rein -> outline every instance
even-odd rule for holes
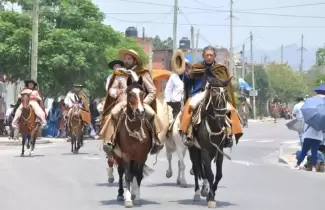
[[[132,137],[138,140],[142,143],[143,141],[146,137],[143,127],[143,121],[145,120],[144,118],[138,119],[131,119],[128,114],[127,114],[125,110],[124,112],[126,116],[124,124],[125,124],[125,127],[130,137]],[[135,121],[140,121],[140,130],[133,130],[133,131],[129,128],[128,123],[129,122],[137,122]]]
[[[75,126],[73,125],[72,120],[73,116],[70,116],[69,123],[72,128],[75,129],[79,127],[81,125],[82,121],[79,116],[78,120],[78,124]],[[80,113],[79,114],[80,116]]]
[[[218,151],[219,152],[229,160],[231,160],[231,157],[225,153],[220,149],[220,146],[224,141],[226,137],[226,129],[224,125],[221,130],[218,132],[213,132],[206,118],[205,121],[205,125],[209,135],[209,140],[210,142]],[[212,93],[210,93],[209,99],[204,111],[206,115],[214,120],[215,120],[218,118],[227,118],[227,107],[221,109],[216,107],[212,102],[211,104],[212,98]],[[216,87],[211,87],[212,91],[216,94],[216,98],[218,102],[218,105],[220,105],[221,101],[222,100],[226,102],[226,96],[224,91],[218,92],[215,91]],[[211,137],[214,136],[221,136],[219,135],[223,135],[222,139],[219,145],[216,144],[212,142]],[[212,116],[208,111],[207,112],[209,106],[210,105],[212,106],[213,114]],[[220,111],[224,113],[220,114],[217,112]]]
[[[27,118],[26,119],[23,115],[21,116],[25,122],[28,122],[31,117],[32,114],[31,109],[33,109],[29,106],[31,105],[28,106],[29,114]]]

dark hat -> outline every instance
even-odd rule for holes
[[[314,91],[318,94],[325,95],[325,84],[321,84],[321,85],[317,87]]]
[[[36,81],[31,79],[30,80],[26,80],[24,81],[25,85],[25,87],[27,87],[29,83],[33,83],[36,88],[38,85]]]
[[[124,66],[124,62],[120,60],[114,60],[108,63],[108,67],[111,69],[114,69],[114,67],[117,63],[118,64],[122,66]]]
[[[84,86],[78,83],[74,83],[73,86],[73,87],[82,88]]]

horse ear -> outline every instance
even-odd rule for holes
[[[138,82],[138,84],[143,85],[143,79],[140,75]]]
[[[133,82],[131,76],[129,76],[127,80],[127,86],[131,85]]]
[[[223,87],[227,87],[231,81],[233,77],[228,78],[230,79],[225,80],[221,80],[221,83],[225,86]]]

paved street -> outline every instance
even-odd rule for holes
[[[9,210],[16,210],[20,209],[29,210],[98,210],[107,209],[111,210],[124,208],[123,203],[116,202],[117,190],[117,184],[107,184],[106,162],[98,141],[88,141],[81,150],[79,155],[69,155],[70,147],[69,143],[63,142],[37,145],[34,157],[19,158],[20,148],[12,146],[0,146],[0,209]],[[225,160],[224,169],[224,175],[217,193],[217,207],[232,210],[281,210],[288,209],[301,210],[312,209],[316,210],[323,209],[323,197],[325,186],[325,174],[301,171],[295,171],[277,163],[279,148],[282,142],[284,146],[284,151],[289,151],[298,141],[297,135],[293,132],[287,131],[284,120],[275,124],[271,122],[259,122],[251,123],[249,128],[245,130],[245,136],[239,144],[233,148],[231,155],[234,161]],[[175,186],[177,159],[175,154],[173,159],[174,167],[174,175],[170,180],[165,177],[167,162],[163,151],[157,165],[153,166],[154,158],[150,157],[148,164],[156,171],[144,180],[141,195],[143,202],[142,209],[165,209],[176,210],[180,208],[195,209],[208,208],[205,201],[193,203],[194,190],[193,185],[194,181],[192,176],[188,173],[190,162],[187,157],[187,180],[191,188],[180,188]]]

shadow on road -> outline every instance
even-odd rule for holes
[[[151,187],[178,187],[180,186],[175,183],[155,183],[153,184],[145,184],[142,186]],[[187,187],[185,188],[193,188],[196,186],[193,184],[187,184]]]
[[[189,205],[202,206],[206,206],[207,208],[207,204],[208,205],[206,200],[204,199],[206,198],[201,198],[201,200],[199,201],[193,201],[193,199],[188,199],[172,201],[169,202],[176,203],[183,205]],[[237,206],[236,204],[225,201],[217,201],[217,208],[223,207],[236,206]]]
[[[99,187],[119,187],[119,184],[116,182],[112,183],[96,183],[96,186]]]
[[[45,157],[45,155],[35,155],[29,156],[27,153],[26,155],[22,157],[23,156],[18,155],[13,157],[18,158],[34,158],[41,157]]]
[[[103,205],[117,205],[124,206],[124,202],[122,201],[117,201],[117,199],[113,199],[115,200],[109,200],[101,201],[99,202]],[[161,204],[153,201],[152,201],[141,199],[141,205],[138,206],[151,205],[159,205]]]

